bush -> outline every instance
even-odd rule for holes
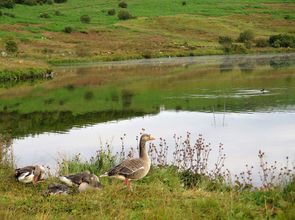
[[[47,0],[46,3],[50,5],[54,4],[53,3],[53,1],[51,0]]]
[[[295,36],[290,35],[286,34],[280,34],[278,35],[274,35],[269,38],[269,43],[271,46],[276,48],[281,47],[289,47],[294,48],[295,46]]]
[[[8,8],[13,8],[15,4],[14,0],[1,0],[0,3],[0,9],[1,7]]]
[[[64,32],[67,33],[71,33],[73,30],[74,29],[70,26],[66,26],[64,29]]]
[[[257,47],[263,48],[269,46],[269,44],[267,40],[263,38],[260,38],[255,40],[256,46]]]
[[[90,23],[90,17],[87,15],[83,15],[80,17],[80,21],[83,23]]]
[[[125,10],[121,10],[118,14],[118,18],[121,20],[126,20],[132,18],[131,13],[130,15],[129,11]]]
[[[290,15],[286,15],[285,17],[284,15],[284,19],[288,20],[292,17]]]
[[[5,15],[9,17],[15,18],[15,15],[12,13],[4,12],[4,16]]]
[[[219,38],[218,42],[222,45],[232,45],[233,40],[232,39],[230,36],[219,36]]]
[[[115,9],[109,9],[108,11],[108,15],[115,15],[116,12]]]
[[[50,18],[50,15],[47,13],[40,13],[40,17],[43,18]]]
[[[0,12],[0,16],[4,15],[3,14],[1,10]]]
[[[37,5],[37,1],[35,0],[25,0],[23,4],[31,6]]]
[[[56,17],[57,16],[61,16],[61,12],[57,10],[55,12]]]
[[[245,41],[245,43],[244,44],[247,49],[251,49],[253,45],[252,41]]]
[[[55,3],[63,3],[67,2],[67,0],[54,0]]]
[[[184,6],[187,4],[186,1],[183,1],[182,4]]]
[[[237,41],[243,43],[245,43],[247,41],[253,41],[254,39],[254,34],[251,30],[247,30],[245,31],[240,33],[239,37]]]
[[[5,44],[5,46],[6,52],[11,53],[16,53],[18,50],[18,46],[17,42],[11,39],[9,40],[7,40]]]
[[[126,2],[121,2],[117,5],[122,8],[127,8],[127,6],[128,6]]]
[[[233,44],[231,48],[232,51],[236,53],[244,53],[248,50],[246,50],[245,46],[244,46],[240,44]]]
[[[219,36],[219,41],[218,39],[219,45],[220,43],[223,47],[223,50],[227,53],[231,51],[232,44],[232,40],[233,41],[231,37],[227,36]]]

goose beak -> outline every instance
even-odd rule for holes
[[[155,140],[155,138],[151,136],[150,136],[149,140]]]
[[[38,176],[34,176],[34,184],[38,183]]]

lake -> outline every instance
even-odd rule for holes
[[[81,153],[83,159],[87,160],[96,153],[99,147],[107,142],[112,146],[113,152],[120,151],[122,145],[120,137],[124,136],[124,146],[128,149],[137,145],[136,136],[139,136],[142,129],[156,137],[155,145],[159,145],[161,137],[165,139],[169,147],[168,158],[171,162],[175,144],[173,135],[185,137],[187,132],[192,132],[192,142],[201,134],[207,143],[211,143],[213,150],[211,156],[213,162],[216,157],[219,143],[223,144],[226,155],[225,166],[233,173],[238,173],[245,169],[245,163],[255,166],[256,183],[258,179],[259,159],[257,155],[259,150],[265,151],[267,161],[278,161],[282,166],[287,155],[294,164],[295,145],[295,54],[240,55],[150,59],[67,66],[54,68],[56,73],[51,80],[26,82],[0,85],[0,133],[7,140],[7,146],[12,150],[17,167],[34,164],[41,164],[55,167],[57,159],[61,155],[69,158],[77,153]]]

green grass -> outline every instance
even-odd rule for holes
[[[257,38],[267,38],[274,34],[286,33],[295,34],[294,5],[293,1],[283,0],[236,1],[228,0],[220,2],[219,0],[207,1],[203,0],[199,1],[187,0],[185,7],[180,0],[148,0],[144,3],[133,0],[128,1],[128,10],[135,18],[124,21],[120,21],[117,16],[109,16],[107,10],[113,8],[119,13],[118,1],[90,0],[85,1],[79,0],[72,0],[62,4],[28,6],[17,4],[14,9],[1,9],[2,11],[16,14],[15,18],[4,16],[0,17],[1,38],[13,35],[19,42],[19,59],[30,59],[45,60],[53,64],[73,63],[93,61],[135,59],[149,57],[190,56],[217,54],[224,54],[218,42],[218,36],[223,35],[229,35],[235,40],[243,30],[252,29]],[[76,46],[84,43],[89,49],[89,57],[81,57],[77,55]],[[281,49],[267,48],[253,48],[246,51],[249,53],[281,51]],[[85,14],[89,15],[91,19],[89,24],[80,22],[80,16]],[[70,25],[74,31],[70,34],[64,33],[64,28]],[[40,18],[40,13],[48,13],[51,18]],[[52,50],[51,54],[42,53],[43,48],[48,48]],[[60,12],[60,16],[55,14],[56,10]],[[285,19],[286,14],[290,17]],[[30,39],[30,43],[25,42]]]
[[[30,184],[25,185],[15,182],[12,169],[8,167],[0,169],[0,217],[6,219],[16,218],[31,219],[80,218],[84,219],[88,218],[111,219],[117,218],[124,219],[243,219],[270,219],[291,219],[295,217],[295,193],[295,179],[285,186],[273,188],[269,190],[259,190],[237,189],[232,186],[221,183],[214,183],[216,187],[210,187],[212,181],[206,181],[191,187],[187,188],[183,181],[182,174],[176,167],[170,166],[152,167],[147,176],[141,180],[133,183],[134,193],[130,192],[128,188],[124,187],[121,181],[102,178],[103,190],[79,194],[76,189],[71,189],[70,196],[59,196],[43,197],[42,194],[47,190],[47,186],[51,181],[59,181],[53,177],[36,185]],[[77,156],[68,160],[64,160],[59,171],[62,174],[75,173],[88,169],[93,173],[99,175],[113,165],[109,160],[108,154],[100,153],[98,158],[93,158],[91,162],[82,162]],[[99,166],[99,161],[105,161],[104,166]],[[104,154],[104,159],[100,156]]]

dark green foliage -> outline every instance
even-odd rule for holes
[[[86,24],[90,23],[90,19],[91,20],[89,16],[87,15],[83,15],[80,17],[80,21],[83,23],[88,23]]]
[[[127,6],[128,6],[126,2],[121,2],[117,5],[122,8],[127,8]]]
[[[48,74],[52,72],[53,71],[49,69],[45,69],[29,68],[27,69],[17,69],[11,70],[5,69],[0,71],[0,81],[4,82],[2,81],[24,80],[38,78],[43,78]]]
[[[18,46],[17,42],[11,39],[9,40],[7,40],[5,44],[5,48],[8,53],[16,53],[18,50]]]
[[[130,107],[132,103],[132,99],[134,95],[134,93],[132,91],[125,89],[122,92],[122,97],[123,107],[126,108]]]
[[[274,35],[269,38],[269,42],[270,46],[277,48],[282,47],[289,47],[294,48],[295,46],[295,36],[286,34],[281,34],[277,35]]]
[[[237,40],[238,42],[245,43],[247,41],[253,41],[255,36],[254,35],[253,31],[249,30],[248,30],[241,32],[238,39]]]
[[[186,1],[183,1],[182,4],[184,6],[187,4]]]
[[[231,51],[232,43],[233,41],[231,37],[229,36],[219,36],[219,41],[218,39],[219,44],[221,44],[223,48],[223,50],[227,53]]]
[[[247,51],[245,47],[246,46],[244,46],[240,44],[233,44],[231,50],[232,52],[239,53],[245,53]]]
[[[245,41],[244,44],[247,49],[251,49],[253,45],[252,41]]]
[[[64,28],[64,32],[67,33],[71,33],[73,30],[74,29],[70,26],[68,26]]]
[[[219,36],[219,38],[218,42],[222,45],[224,45],[231,46],[233,41],[231,37],[229,36]]]
[[[94,96],[93,92],[91,91],[87,91],[84,96],[84,99],[89,100],[93,98]]]
[[[269,46],[268,40],[263,38],[259,38],[255,40],[256,46],[256,47],[260,47],[263,48]]]
[[[129,11],[125,10],[121,10],[120,12],[119,10],[118,17],[120,20],[126,20],[132,18],[131,13],[130,15]]]
[[[15,15],[12,13],[4,12],[3,14],[9,17],[14,18],[15,18]]]
[[[62,15],[60,11],[56,10],[55,13],[56,16],[61,16]]]
[[[284,19],[288,20],[292,17],[290,15],[286,15],[285,17],[284,15]]]
[[[1,10],[0,12],[0,16],[4,15],[3,14]]]
[[[115,9],[109,9],[108,11],[108,15],[115,15],[116,13]]]
[[[67,2],[67,0],[54,0],[55,3],[63,3]]]
[[[23,3],[23,4],[31,6],[37,5],[37,1],[35,0],[25,0]],[[40,0],[39,4],[43,4]]]
[[[43,18],[50,18],[51,16],[47,13],[40,13],[40,17]]]
[[[8,8],[13,8],[15,4],[14,0],[1,0],[0,3],[0,9],[1,7]]]
[[[68,84],[66,87],[69,91],[73,91],[75,88],[76,87],[72,84]]]

